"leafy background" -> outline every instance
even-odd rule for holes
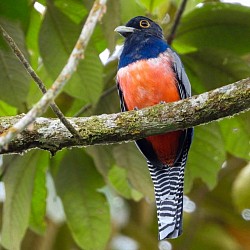
[[[1,249],[67,250],[72,249],[101,250],[172,249],[200,249],[237,250],[250,249],[250,167],[249,160],[250,123],[249,112],[196,128],[194,138],[187,165],[185,178],[184,233],[179,239],[159,243],[157,239],[157,224],[152,183],[144,160],[132,142],[109,146],[94,146],[86,148],[62,150],[53,157],[47,152],[36,150],[29,151],[23,155],[13,155],[5,156],[1,165],[1,201],[0,205],[1,235]],[[215,1],[189,0],[172,46],[180,55],[192,84],[193,93],[197,94],[248,77],[250,73],[250,8],[235,4],[228,4]],[[88,46],[85,57],[67,86],[57,99],[57,103],[66,116],[80,115],[87,116],[97,114],[119,112],[119,101],[114,87],[117,59],[110,60],[104,65],[98,56],[107,48],[112,54],[116,45],[122,43],[122,39],[113,32],[116,26],[123,24],[136,15],[146,15],[161,23],[166,37],[169,32],[180,0],[108,0],[106,15],[97,26]],[[17,43],[19,47],[48,87],[52,84],[65,63],[75,43],[93,2],[85,0],[42,0],[36,1],[47,7],[43,15],[34,8],[34,1],[27,0],[1,0],[0,5],[0,22]],[[9,116],[28,111],[42,95],[0,35],[0,116]],[[53,117],[53,113],[49,109],[44,116]]]

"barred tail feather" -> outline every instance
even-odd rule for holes
[[[184,170],[187,158],[188,149],[187,148],[179,159],[180,160],[175,163],[173,167],[168,167],[168,166],[161,168],[155,166],[148,162],[148,166],[154,186],[157,211],[159,234],[159,239],[162,240],[166,238],[175,238],[179,236],[182,232],[182,224],[183,202],[183,192],[184,174]]]

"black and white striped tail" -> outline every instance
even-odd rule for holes
[[[175,163],[173,167],[168,167],[168,166],[161,168],[153,166],[149,161],[148,166],[154,186],[157,211],[158,223],[159,235],[159,239],[162,240],[166,238],[175,238],[179,236],[182,232],[182,224],[183,202],[183,192],[184,174],[184,170],[187,158],[188,149],[187,148],[179,159],[180,160]]]

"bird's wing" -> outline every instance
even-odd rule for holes
[[[119,82],[120,81],[116,80],[117,89],[120,100],[120,107],[122,112],[124,112],[128,110],[125,103],[123,94],[119,84]]]
[[[176,52],[169,48],[168,51],[172,56],[173,60],[173,68],[176,74],[178,82],[178,86],[181,98],[182,100],[191,96],[191,86],[183,65],[179,57]]]
[[[159,239],[161,240],[165,238],[176,238],[182,233],[183,197],[184,170],[187,158],[188,151],[191,143],[192,134],[194,129],[190,128],[183,133],[183,138],[177,159],[173,167],[164,166],[158,161],[151,144],[145,139],[138,140],[136,143],[139,148],[149,161],[148,164],[150,172],[154,185],[156,201],[159,230]],[[191,89],[190,84],[179,57],[174,51],[170,50],[169,53],[171,53],[173,59],[173,63],[172,67],[176,74],[179,89],[181,98],[183,99],[191,95]],[[117,86],[120,99],[121,110],[126,111],[127,109],[122,91],[117,79]]]

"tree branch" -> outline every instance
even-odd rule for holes
[[[182,0],[181,4],[178,10],[177,11],[175,18],[174,23],[172,27],[169,35],[167,39],[168,44],[171,45],[173,41],[174,40],[178,25],[179,25],[181,17],[184,11],[186,6],[187,0]]]
[[[0,152],[1,154],[8,153],[19,153],[32,148],[39,148],[48,150],[53,153],[65,147],[94,145],[95,144],[105,144],[138,139],[151,135],[160,134],[203,124],[250,109],[250,77],[232,84],[187,99],[172,103],[162,104],[136,111],[132,111],[121,113],[88,117],[74,118],[69,118],[70,121],[78,131],[82,138],[80,143],[75,139],[71,135],[60,122],[58,119],[37,118],[32,127],[26,129],[14,140],[9,143],[8,147],[3,148]],[[20,120],[23,116],[17,116],[13,117],[0,117],[0,134],[3,133]]]
[[[44,94],[48,91],[47,90],[44,84],[40,78],[33,69],[15,42],[4,29],[0,24],[0,29],[2,32],[5,39],[11,48],[13,52],[17,57],[25,68],[26,70],[33,79],[43,94]],[[59,108],[53,100],[50,104],[50,106],[52,110],[74,137],[79,138],[80,138],[80,136],[73,126],[70,123],[65,117],[61,110]]]
[[[98,21],[102,16],[105,11],[106,0],[96,0],[91,10],[83,28],[79,38],[69,58],[67,63],[64,67],[62,71],[49,90],[43,96],[34,106],[31,110],[4,133],[0,137],[0,149],[7,146],[10,141],[18,134],[22,131],[33,122],[34,122],[36,118],[40,116],[46,111],[50,104],[57,96],[68,81],[76,69],[81,58],[83,58],[86,47],[94,30],[95,26]]]

